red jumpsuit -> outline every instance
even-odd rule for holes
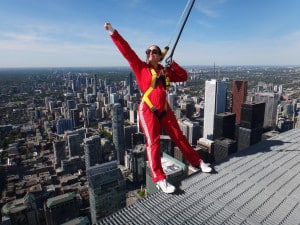
[[[147,157],[152,178],[152,182],[156,182],[165,179],[166,177],[161,164],[160,143],[160,132],[162,127],[165,130],[172,140],[179,148],[186,159],[190,162],[192,166],[199,166],[201,159],[198,153],[193,149],[180,129],[176,118],[168,103],[167,104],[167,111],[165,115],[159,119],[150,109],[146,103],[142,100],[139,106],[138,112],[140,123],[146,138],[146,147]],[[119,33],[115,30],[112,34],[111,37],[116,46],[128,62],[136,77],[137,83],[142,93],[145,93],[151,85],[152,75],[150,70],[151,65],[141,60]],[[164,110],[166,102],[166,91],[164,86],[161,81],[148,96],[151,102],[155,107],[160,115]],[[182,82],[187,80],[187,74],[185,70],[173,61],[166,73],[171,82]],[[163,66],[159,64],[159,69],[155,71],[158,75],[162,72]]]

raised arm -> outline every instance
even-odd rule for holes
[[[136,75],[140,73],[142,67],[144,62],[139,58],[135,52],[124,38],[119,34],[117,30],[115,30],[109,22],[107,22],[104,24],[104,28],[109,31],[111,37],[113,41],[121,53],[128,62],[130,66]]]

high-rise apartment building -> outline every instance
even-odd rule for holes
[[[195,122],[188,120],[179,120],[178,122],[181,130],[188,140],[191,145],[196,145],[197,143],[197,141],[200,137],[200,127],[199,122]]]
[[[191,100],[184,100],[186,101],[182,101],[181,104],[181,109],[184,113],[185,117],[189,118],[190,119],[191,119],[193,114],[194,114],[195,108],[195,103]]]
[[[175,144],[174,143],[171,139],[169,135],[160,135],[160,146],[161,152],[163,152],[173,157],[174,157],[174,148]]]
[[[61,161],[61,166],[63,174],[73,174],[79,171],[80,170],[84,170],[85,166],[85,161],[82,157],[76,156],[66,159]]]
[[[88,190],[89,190],[90,206],[92,224],[94,224],[101,218],[107,216],[112,213],[126,206],[126,182],[120,170],[117,166],[117,162],[115,161],[105,163],[96,165],[87,169],[87,177],[89,185]]]
[[[81,145],[83,141],[82,136],[76,133],[74,134],[67,135],[67,140],[69,152],[69,157],[78,156],[82,155],[81,154],[81,149],[82,149]]]
[[[168,93],[167,98],[167,100],[172,110],[175,110],[176,106],[176,99],[177,95],[173,93]]]
[[[111,93],[110,96],[110,104],[117,104],[119,100],[119,97],[117,93]]]
[[[66,113],[65,118],[70,119],[68,118],[72,118],[71,110],[76,108],[76,104],[75,100],[71,99],[69,100],[67,100],[66,105],[66,110],[65,108],[66,112],[65,110]]]
[[[82,141],[84,141],[84,145],[85,159],[86,169],[97,164],[98,163],[100,163],[101,155],[101,142],[100,137],[99,135],[95,135],[88,138],[86,138]]]
[[[57,120],[56,124],[57,134],[62,134],[66,131],[69,130],[73,130],[73,124],[72,119],[66,119],[62,118],[58,120]]]
[[[75,128],[80,126],[80,121],[79,110],[77,109],[73,109],[69,110],[71,111],[71,118],[73,123],[73,127]]]
[[[266,92],[258,92],[260,93],[255,93],[254,97],[254,101],[257,102],[265,102],[265,104],[264,123],[263,127],[266,128],[274,128],[276,125],[276,123],[277,107],[280,100],[280,96],[278,93]]]
[[[118,104],[114,104],[112,108],[112,126],[113,138],[113,142],[115,146],[117,155],[117,159],[118,163],[123,165],[124,163],[125,148],[124,137],[124,124],[123,109],[120,103],[116,103]]]
[[[146,149],[144,144],[140,144],[142,145],[136,145],[133,149],[129,149],[126,151],[125,160],[125,167],[129,169],[132,173],[132,181],[137,184],[143,183],[145,182],[146,166],[146,155],[145,151]]]
[[[101,149],[103,160],[103,162],[106,162],[116,160],[116,156],[115,149],[113,143],[111,143],[111,141],[106,138],[101,138]]]
[[[54,167],[57,168],[61,167],[61,160],[67,159],[66,158],[65,145],[65,141],[63,140],[55,140],[53,143],[54,157],[54,161],[55,159],[54,163],[55,163]]]
[[[132,125],[124,127],[124,137],[126,141],[125,143],[124,141],[125,147],[125,148],[130,149],[132,149],[134,147],[133,144],[132,135],[136,133],[137,131],[137,125]]]
[[[137,115],[138,105],[137,101],[133,99],[134,100],[129,99],[127,102],[127,107],[129,110],[129,120],[131,124],[137,123]]]

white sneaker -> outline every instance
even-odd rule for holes
[[[156,183],[156,188],[157,186],[158,190],[162,190],[164,193],[168,193],[169,194],[174,192],[176,188],[174,188],[176,187],[166,181],[166,179],[165,179],[157,182]]]
[[[213,170],[212,169],[209,164],[205,163],[202,161],[201,160],[200,167],[202,172],[209,173]]]

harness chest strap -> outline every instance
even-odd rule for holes
[[[143,95],[142,99],[148,106],[151,110],[152,112],[156,112],[157,114],[157,109],[155,107],[151,102],[148,96],[152,92],[156,85],[156,83],[158,76],[156,72],[153,68],[150,69],[152,76],[151,84],[150,86]],[[164,111],[168,110],[167,109],[167,102],[166,102],[164,107]]]

